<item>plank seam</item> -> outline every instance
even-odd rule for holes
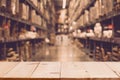
[[[32,74],[33,74],[40,64],[40,61],[38,64],[34,69],[29,77],[31,78]]]
[[[119,78],[120,76],[115,70],[114,70],[107,64],[105,62],[105,65],[111,69]]]
[[[7,74],[11,71],[19,64],[20,64],[20,62],[18,63],[7,72],[3,75],[5,76],[5,74]]]

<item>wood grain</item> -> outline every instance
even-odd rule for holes
[[[86,78],[90,77],[88,73],[85,68],[84,64],[80,62],[70,62],[68,63],[67,61],[66,63],[62,63],[61,76],[61,78],[76,78],[74,79],[81,78]]]
[[[120,78],[120,62],[114,62],[110,63],[112,62],[106,62],[108,63],[104,63],[115,73],[116,73],[116,76],[117,74]]]
[[[40,62],[22,62],[20,63],[13,69],[8,73],[5,75],[4,74],[4,78],[30,78],[30,76],[31,76],[33,72],[36,68],[39,63]]]
[[[9,62],[0,62],[0,80],[120,80],[120,63],[118,62]]]
[[[50,79],[55,80],[60,78],[60,63],[58,62],[41,62],[35,71],[32,75],[31,78],[41,78],[47,80],[44,78],[46,78]]]
[[[2,77],[15,67],[19,62],[0,62],[0,77]]]
[[[90,78],[119,78],[119,76],[118,76],[107,66],[106,66],[104,62],[87,62],[85,63],[84,64],[86,69],[90,76]]]

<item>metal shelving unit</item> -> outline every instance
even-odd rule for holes
[[[83,47],[86,49],[84,50],[89,50],[89,53],[93,55],[94,60],[98,59],[95,57],[98,55],[99,55],[99,59],[101,59],[98,61],[120,61],[120,59],[118,57],[119,55],[120,58],[119,51],[115,51],[112,49],[115,48],[117,45],[118,49],[119,50],[120,48],[120,37],[117,37],[113,35],[113,37],[111,38],[101,38],[103,37],[99,38],[94,37],[92,38],[83,38],[75,37],[84,45],[90,45],[87,47]],[[118,17],[120,17],[120,10],[114,10],[112,11],[107,14],[103,16],[99,17],[99,19],[97,19],[92,22],[85,24],[83,25],[85,26],[80,26],[76,29],[85,29],[90,28],[92,29],[95,24],[98,23],[103,23],[108,21],[112,24],[113,24],[115,29],[115,27],[119,27],[114,25],[115,24],[117,23],[115,22]],[[84,9],[82,11],[79,17],[78,16],[78,20],[79,18],[83,13],[84,15],[84,11],[90,8],[92,4],[93,5],[94,4],[96,0],[92,0],[94,1]],[[104,55],[106,56],[102,57],[100,56],[104,54]],[[82,43],[86,41],[87,41],[86,43]],[[108,59],[108,60],[105,59],[109,58]],[[113,31],[114,33],[114,28]],[[119,53],[117,53],[115,52],[118,52]],[[118,56],[115,56],[117,55],[118,55]]]
[[[47,30],[47,25],[50,24],[48,19],[45,16],[38,8],[39,7],[35,6],[31,0],[23,0],[19,1],[19,3],[27,5],[30,9],[31,10],[35,10],[37,14],[38,15],[40,16],[43,21],[44,19],[44,21],[46,24],[46,26],[43,26],[43,22],[42,20],[42,25],[40,25],[36,23],[34,23],[29,20],[22,19],[20,16],[16,16],[19,14],[14,15],[10,14],[7,12],[6,13],[6,9],[4,12],[0,11],[0,17],[2,21],[1,21],[1,25],[4,23],[2,23],[5,19],[6,23],[9,19],[11,21],[10,28],[12,31],[14,27],[17,28],[17,37],[13,38],[15,39],[11,38],[12,37],[14,36],[10,36],[10,39],[7,40],[7,38],[6,40],[3,34],[3,38],[5,39],[0,40],[0,47],[1,47],[0,51],[2,51],[2,54],[0,54],[0,59],[5,60],[6,60],[7,56],[8,52],[7,54],[9,48],[11,48],[15,49],[15,51],[18,55],[19,53],[19,58],[20,60],[18,61],[21,61],[21,55],[20,50],[21,52],[21,47],[23,47],[23,49],[25,49],[25,47],[23,45],[27,44],[27,46],[28,44],[31,51],[38,47],[36,47],[36,45],[39,46],[40,44],[44,44],[44,40],[47,35],[48,29]],[[34,26],[38,32],[39,37],[33,39],[31,38],[22,39],[18,39],[18,36],[20,29],[24,28],[29,31],[30,30],[30,26]],[[26,53],[25,51],[27,50],[24,50],[23,51],[25,55]],[[4,8],[7,9],[7,8],[8,7]],[[52,15],[47,15],[50,16]],[[40,46],[39,49],[41,48]],[[3,28],[2,26],[1,28]],[[34,49],[33,48],[34,46]]]

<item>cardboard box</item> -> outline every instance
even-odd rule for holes
[[[89,23],[89,11],[87,10],[85,10],[84,17],[84,22],[85,24]]]
[[[31,22],[34,22],[35,18],[34,20],[36,14],[35,10],[32,10],[31,13]]]
[[[20,9],[19,8],[19,0],[16,0],[15,10],[16,14],[19,14],[20,10],[19,12]]]
[[[26,21],[27,17],[27,6],[24,4],[22,4],[22,19],[25,19]]]
[[[37,4],[38,1],[36,0],[31,0],[36,7],[37,7],[38,2]]]
[[[6,6],[6,0],[0,0],[0,7],[4,6],[5,8]]]

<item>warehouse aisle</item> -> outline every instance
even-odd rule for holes
[[[55,46],[44,47],[36,53],[36,55],[32,57],[32,61],[58,61],[62,62],[77,61],[94,61],[88,57],[82,50],[77,48],[75,45],[71,44],[67,45],[63,45]]]

